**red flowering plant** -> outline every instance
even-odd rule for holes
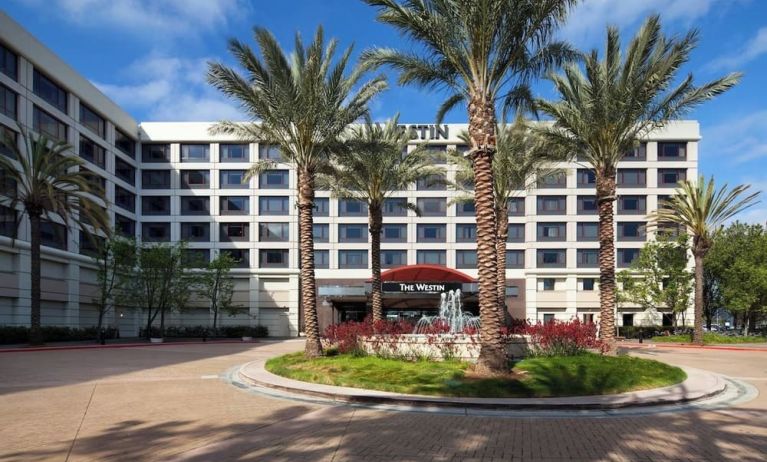
[[[548,322],[526,323],[524,326],[520,325],[517,329],[520,333],[531,336],[530,349],[532,354],[538,356],[572,356],[583,353],[590,349],[599,348],[600,344],[596,335],[596,325],[592,323],[584,323],[577,319],[569,321],[552,320]]]
[[[324,333],[324,339],[328,344],[328,346],[337,348],[340,353],[358,355],[365,355],[366,351],[361,342],[361,338],[382,339],[386,339],[393,341],[397,339],[403,334],[407,334],[412,333],[414,326],[409,322],[402,320],[395,321],[385,320],[374,321],[368,316],[364,321],[360,322],[354,321],[348,321],[328,326]]]

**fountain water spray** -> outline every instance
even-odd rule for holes
[[[447,326],[449,334],[456,334],[463,333],[466,328],[477,329],[480,325],[480,318],[462,310],[461,299],[461,289],[456,289],[455,291],[451,290],[449,292],[440,294],[440,304],[438,316],[424,316],[417,322],[413,334],[419,334],[434,333],[434,326]]]

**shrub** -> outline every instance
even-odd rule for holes
[[[596,336],[596,325],[592,323],[584,323],[577,319],[569,321],[562,321],[556,320],[544,323],[526,324],[517,328],[518,332],[531,336],[531,354],[535,356],[574,356],[585,352],[591,348],[598,348],[600,344]]]
[[[226,338],[239,338],[248,336],[253,337],[264,337],[268,336],[268,327],[259,325],[256,326],[238,325],[236,326],[222,326],[218,327],[215,337]],[[212,328],[205,326],[166,326],[163,337],[168,338],[194,338],[213,337],[214,335]],[[151,337],[161,337],[159,328],[152,326]],[[139,337],[146,337],[146,328],[141,328]]]
[[[81,341],[92,340],[97,340],[98,336],[97,328],[93,326],[81,328],[77,328],[60,326],[42,326],[41,329],[44,341],[49,342]],[[28,343],[30,328],[25,326],[0,326],[0,344],[15,344]],[[107,327],[103,329],[105,339],[110,339],[119,338],[119,329],[112,327]]]
[[[384,320],[373,322],[371,317],[367,317],[363,322],[348,321],[328,326],[323,335],[326,341],[340,352],[345,354],[364,355],[364,351],[360,345],[359,338],[376,334],[385,335],[391,335],[395,336],[412,333],[414,326],[405,320],[393,321]]]

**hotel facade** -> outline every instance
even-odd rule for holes
[[[267,326],[272,336],[297,336],[300,330],[297,210],[295,206],[296,173],[292,166],[281,162],[278,147],[208,134],[209,122],[138,122],[6,15],[0,11],[0,129],[18,138],[18,126],[68,142],[106,191],[106,208],[116,229],[143,242],[187,242],[188,257],[208,261],[221,253],[230,253],[238,262],[232,273],[236,281],[234,302],[249,309],[247,314],[222,319],[224,324],[259,324]],[[598,310],[598,241],[594,178],[586,163],[577,161],[559,165],[564,174],[538,179],[536,189],[520,192],[509,204],[509,239],[507,245],[507,308],[513,317],[540,320],[577,318],[596,321]],[[382,241],[385,310],[388,317],[419,317],[438,308],[439,292],[461,288],[465,308],[476,311],[476,229],[473,204],[456,202],[459,193],[442,184],[424,180],[392,195],[385,208]],[[699,125],[693,121],[678,121],[650,135],[619,164],[616,209],[616,263],[618,270],[627,268],[653,233],[645,229],[646,217],[681,179],[698,177]],[[368,305],[370,266],[366,204],[333,198],[327,191],[317,191],[314,233],[320,324],[364,317]],[[43,324],[83,327],[95,325],[96,268],[91,247],[77,229],[52,219],[43,225]],[[0,206],[0,325],[28,325],[30,305],[29,223],[23,219],[13,239],[17,211]],[[454,178],[456,167],[445,160],[447,150],[467,150],[458,137],[466,124],[407,124],[414,145],[426,143],[448,179]],[[144,319],[139,309],[119,305],[106,319],[126,337],[137,335]],[[617,319],[619,325],[668,324],[672,318],[662,310],[649,316],[638,307],[620,306]],[[208,325],[211,319],[203,301],[193,301],[185,311],[172,314],[165,324]],[[274,169],[247,181],[243,175],[252,162],[266,158],[278,161]],[[423,213],[419,217],[403,206],[408,202],[417,204]]]

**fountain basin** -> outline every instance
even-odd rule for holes
[[[385,357],[413,359],[428,359],[432,360],[457,359],[468,361],[476,361],[479,355],[480,349],[479,335],[461,334],[404,334],[400,335],[372,335],[359,338],[360,347],[368,354]],[[531,342],[530,335],[510,335],[504,337],[507,356],[511,359],[520,359],[528,355]]]

